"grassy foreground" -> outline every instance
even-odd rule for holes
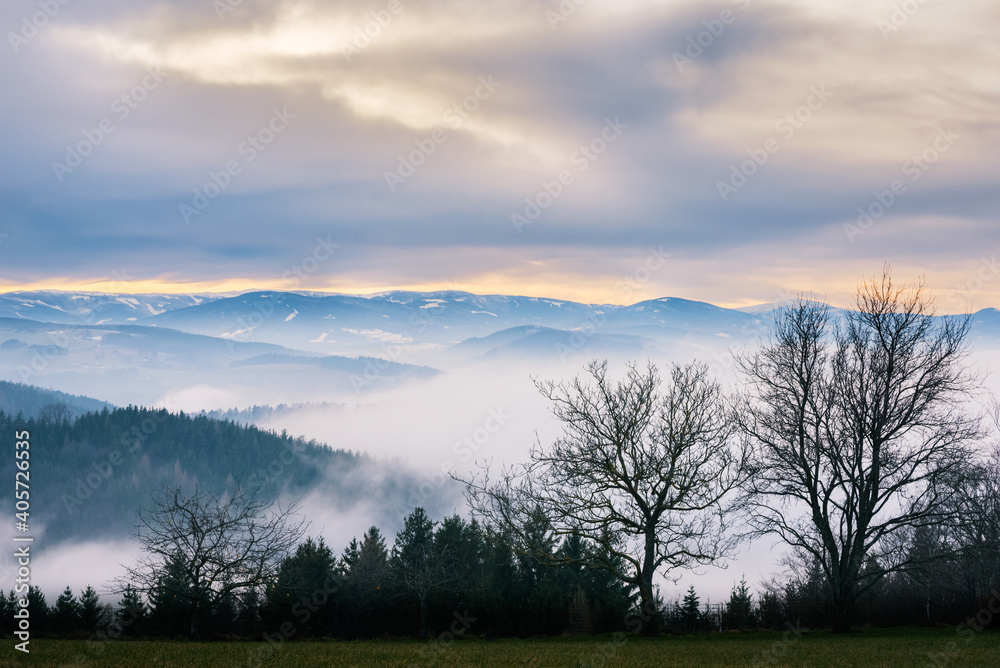
[[[384,666],[495,666],[626,667],[669,666],[707,668],[731,666],[793,666],[850,668],[1000,666],[1000,634],[994,632],[962,633],[952,629],[881,629],[840,636],[812,631],[799,637],[791,632],[648,638],[631,637],[567,638],[495,641],[467,639],[452,643],[421,643],[410,641],[325,642],[286,642],[278,646],[261,643],[195,643],[160,641],[98,642],[41,639],[32,641],[30,656],[14,650],[12,639],[7,639],[0,650],[0,666],[182,667],[231,668],[239,667]]]

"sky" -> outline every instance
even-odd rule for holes
[[[633,0],[310,1],[212,0],[137,3],[120,0],[9,0],[0,6],[0,147],[0,290],[55,289],[127,292],[205,292],[269,288],[361,293],[394,289],[454,289],[618,304],[671,295],[734,307],[781,300],[802,290],[845,305],[860,279],[891,263],[898,279],[925,277],[943,313],[999,306],[1000,102],[1000,5],[990,0],[641,2]]]

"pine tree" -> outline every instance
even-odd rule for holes
[[[102,611],[99,602],[99,596],[89,584],[81,595],[79,600],[80,608],[80,616],[83,630],[92,633],[98,631],[101,624]]]
[[[171,636],[185,634],[189,627],[189,608],[183,595],[183,591],[191,586],[185,574],[185,568],[182,555],[177,553],[168,560],[158,581],[158,586],[150,592],[150,617],[151,625],[159,634]]]
[[[134,637],[142,634],[145,630],[147,611],[146,607],[139,594],[133,587],[127,585],[119,604],[119,608],[116,612],[116,620],[124,635]]]
[[[15,631],[14,620],[14,615],[19,607],[12,588],[6,597],[3,594],[2,590],[0,590],[0,612],[3,612],[0,616],[0,633],[8,635]]]
[[[782,623],[784,619],[784,613],[782,609],[782,603],[781,599],[775,591],[766,591],[759,596],[758,604],[759,620],[759,625],[763,628],[775,630],[782,628]]]
[[[365,534],[358,550],[356,559],[348,571],[346,586],[349,598],[347,607],[353,615],[354,633],[358,635],[368,635],[372,633],[372,623],[384,606],[389,592],[387,587],[390,575],[388,559],[389,555],[384,539],[376,526],[372,526]]]
[[[68,585],[59,597],[58,597],[52,612],[54,632],[62,634],[69,634],[77,631],[81,629],[81,605],[74,596],[71,589]]]
[[[404,521],[404,529],[397,534],[392,557],[393,571],[398,577],[402,588],[412,593],[418,599],[420,611],[420,639],[426,638],[427,624],[427,604],[430,593],[451,575],[443,568],[434,539],[435,523],[428,518],[424,510],[418,507]]]
[[[36,586],[30,585],[27,593],[28,607],[31,612],[31,627],[33,631],[42,632],[49,630],[51,618],[50,610],[43,592]]]
[[[699,599],[692,584],[682,600],[681,607],[681,621],[685,631],[692,632],[699,630],[701,616]]]
[[[269,589],[268,609],[269,619],[288,618],[291,614],[291,609],[298,605],[298,624],[303,635],[324,635],[335,623],[336,596],[342,583],[336,557],[321,537],[317,541],[310,537],[298,546],[294,554],[287,557],[281,563],[274,586]]]
[[[756,622],[752,597],[745,579],[743,577],[739,584],[734,586],[729,600],[726,605],[724,620],[727,629],[749,629],[756,626]]]

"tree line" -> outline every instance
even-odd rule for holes
[[[200,605],[202,595],[180,553],[169,557],[150,588],[126,581],[109,604],[90,585],[77,595],[67,587],[51,605],[34,585],[27,594],[35,633],[52,636],[130,638],[234,638],[290,640],[304,638],[436,637],[455,632],[482,637],[528,637],[548,635],[616,633],[644,630],[635,589],[603,571],[584,567],[578,562],[602,548],[573,535],[547,544],[548,560],[518,554],[505,546],[510,542],[473,521],[456,515],[434,522],[419,507],[404,519],[404,527],[390,544],[375,525],[337,554],[320,538],[307,537],[281,559],[276,570],[258,586],[225,590],[211,605]],[[710,602],[690,587],[684,596],[669,602],[654,594],[661,631],[673,633],[820,628],[831,625],[834,609],[822,569],[816,564],[801,564],[784,577],[762,583],[755,592],[744,579],[734,585],[728,600]],[[858,599],[852,611],[860,624],[881,626],[962,623],[983,606],[972,590],[968,562],[948,558],[918,574],[893,574]],[[16,600],[13,590],[0,598],[3,633],[12,632]],[[543,535],[543,526],[531,526],[524,531]],[[920,539],[911,549],[921,551],[930,547]]]

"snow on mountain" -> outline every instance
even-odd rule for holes
[[[265,291],[223,295],[124,295],[46,291],[0,294],[0,317],[56,323],[98,325],[142,324],[241,342],[269,343],[320,354],[369,355],[431,364],[434,354],[470,352],[473,347],[456,347],[458,343],[521,327],[541,327],[585,334],[586,348],[613,341],[593,337],[632,337],[626,347],[641,349],[649,343],[699,345],[705,340],[747,342],[755,339],[772,325],[774,312],[785,304],[777,303],[733,310],[702,302],[673,298],[652,299],[629,305],[589,304],[551,299],[506,295],[481,295],[451,290],[429,292],[393,291],[367,295]],[[976,314],[974,328],[989,339],[998,331],[998,317],[986,311]],[[561,335],[536,333],[535,341]],[[529,345],[524,341],[513,348]]]
[[[570,332],[599,329],[602,336],[618,335],[637,336],[659,340],[676,340],[692,332],[744,339],[748,331],[756,332],[756,316],[693,301],[671,298],[652,300],[629,306],[587,304],[542,298],[502,295],[479,295],[456,291],[418,292],[396,291],[364,296],[315,293],[253,292],[169,311],[149,319],[149,323],[184,331],[239,340],[267,342],[315,351],[343,354],[380,354],[392,357],[398,345],[408,353],[420,348],[428,353],[446,350],[467,339],[484,337],[506,329],[527,326],[543,327]]]
[[[211,387],[217,397],[232,397],[233,406],[242,403],[238,397],[258,402],[278,396],[293,402],[308,401],[314,392],[337,392],[360,396],[363,391],[396,385],[411,379],[432,378],[437,370],[388,360],[361,357],[352,358],[306,352],[265,342],[229,340],[165,328],[140,325],[105,325],[45,323],[19,318],[0,318],[0,381],[44,383],[70,393],[92,396],[120,405],[135,404],[154,405],[193,387]]]
[[[310,293],[254,292],[169,311],[150,319],[148,323],[184,331],[239,340],[267,342],[321,352],[344,354],[392,354],[392,346],[420,347],[427,350],[443,350],[467,338],[488,335],[502,329],[526,324],[572,329],[584,324],[595,307],[538,298],[507,296],[483,296],[453,291],[423,293],[395,291],[376,295],[360,296]]]
[[[89,292],[33,291],[0,294],[0,317],[23,319],[54,323],[95,325],[100,324],[121,324],[141,321],[172,310],[193,306],[201,303],[227,297],[220,294],[191,295],[173,294],[149,294],[127,295]]]

